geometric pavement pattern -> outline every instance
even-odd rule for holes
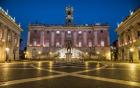
[[[0,67],[10,69],[34,69],[38,70],[43,71],[54,73],[57,73],[55,74],[50,75],[46,76],[36,77],[31,78],[27,78],[12,80],[4,81],[0,81],[0,87],[5,86],[11,85],[24,83],[36,81],[45,80],[56,78],[70,76],[77,77],[85,79],[97,80],[100,81],[113,83],[127,85],[129,86],[140,87],[140,83],[136,81],[134,81],[118,79],[104,77],[89,75],[82,74],[84,73],[93,72],[98,70],[109,69],[114,69],[127,70],[127,68],[122,68],[116,67],[118,68],[112,67],[114,68],[110,67],[110,66],[114,65],[112,63],[104,64],[106,63],[94,62],[95,61],[91,62],[80,63],[72,64],[57,63],[55,65],[54,63],[50,61],[51,62],[31,62],[15,63],[10,63],[13,64],[23,64],[23,63],[27,66],[25,67],[11,67],[13,68],[9,67],[9,68],[4,65],[6,64],[0,64]],[[64,71],[64,69],[77,69],[73,71]],[[90,65],[93,63],[97,64],[93,66]],[[132,66],[134,66],[133,63]],[[26,64],[27,63],[29,64]]]

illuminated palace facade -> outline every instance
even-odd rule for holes
[[[140,60],[140,8],[135,11],[130,13],[130,14],[124,21],[119,24],[117,29],[116,30],[116,31],[118,35],[118,40],[119,50],[118,57],[120,60],[129,61],[131,60],[129,59],[133,59],[134,62],[139,62]]]
[[[0,62],[15,60],[18,60],[19,58],[19,47],[20,33],[22,30],[20,27],[20,25],[17,25],[15,21],[15,18],[12,18],[12,17],[8,15],[8,11],[4,11],[0,6]]]
[[[101,24],[89,25],[88,24],[82,25],[75,25],[72,23],[73,19],[73,8],[69,6],[67,7],[66,8],[66,24],[64,25],[51,25],[35,24],[31,24],[29,25],[28,40],[28,45],[26,54],[27,58],[33,58],[31,59],[40,58],[46,58],[51,55],[52,57],[54,54],[58,54],[58,58],[64,58],[67,56],[65,55],[67,51],[66,48],[68,39],[69,40],[71,44],[72,59],[73,58],[80,58],[82,54],[83,55],[89,55],[93,58],[100,54],[101,55],[105,57],[106,59],[110,59],[110,55],[109,40],[109,30],[108,32],[109,27],[110,26]]]

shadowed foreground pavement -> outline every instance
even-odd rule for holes
[[[139,78],[140,72],[140,64],[124,63],[117,63],[119,64],[111,63],[104,63],[94,62],[74,63],[67,64],[65,63],[56,63],[44,61],[39,61],[37,62],[33,62],[13,63],[1,63],[0,66],[0,88],[47,88],[140,88],[140,76]]]

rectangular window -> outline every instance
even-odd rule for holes
[[[58,42],[56,42],[56,47],[60,47],[60,43]]]
[[[33,41],[33,46],[36,46],[37,44],[37,42],[35,41]]]
[[[46,47],[49,47],[49,42],[46,42]]]
[[[88,45],[90,47],[92,47],[92,42],[89,42]]]
[[[101,46],[104,47],[104,41],[101,41]]]
[[[79,42],[78,46],[79,44],[79,47],[82,47],[82,42]]]

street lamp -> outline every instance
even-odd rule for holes
[[[98,57],[98,61],[99,60],[99,56],[100,52],[98,50],[96,53]]]
[[[100,52],[99,51],[96,52],[99,56]]]
[[[49,61],[49,70],[52,71],[53,66],[53,62],[51,61]]]
[[[39,51],[38,54],[41,54],[41,51]]]
[[[23,53],[25,53],[25,57],[27,60],[29,52],[27,51]]]
[[[52,53],[53,52],[49,52],[50,56]]]
[[[88,69],[89,65],[89,63],[87,62],[85,62],[85,66],[86,70]]]
[[[85,52],[84,59],[86,59],[84,60],[89,59],[89,55],[88,52]]]
[[[40,51],[38,52],[39,56],[39,60],[40,58],[40,56],[42,52]]]
[[[7,51],[5,52],[9,52],[9,48],[4,49]]]
[[[130,52],[133,52],[134,50],[135,49],[131,47],[130,50]]]
[[[49,52],[49,60],[51,58],[52,52]]]

